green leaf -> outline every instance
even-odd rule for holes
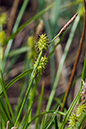
[[[5,90],[8,90],[14,83],[28,74],[32,72],[32,69],[28,69],[30,70],[27,70],[22,73],[16,77],[6,85]],[[0,98],[3,94],[3,93],[2,91],[0,94]]]

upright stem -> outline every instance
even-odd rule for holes
[[[17,116],[17,118],[15,124],[15,128],[18,122],[24,107],[26,101],[29,93],[34,79],[37,71],[37,68],[38,66],[43,53],[43,50],[42,50],[39,55],[36,63],[31,75],[31,81],[30,82],[27,90],[23,101],[21,107]]]

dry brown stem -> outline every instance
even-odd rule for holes
[[[10,16],[8,21],[7,30],[7,37],[9,37],[11,33],[14,22],[16,13],[17,12],[17,8],[19,3],[19,0],[14,0],[14,1],[11,11]]]

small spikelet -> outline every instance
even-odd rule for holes
[[[80,119],[82,116],[86,111],[86,103],[80,103],[80,105],[76,108],[75,113],[73,112],[69,118],[69,123],[68,121],[70,129],[76,129],[76,128],[80,123]],[[84,124],[84,120],[82,125],[83,127]]]
[[[37,72],[41,74],[42,74],[45,68],[45,66],[46,66],[48,61],[46,56],[45,56],[41,58],[39,65],[37,69]],[[36,63],[35,61],[33,68],[34,67]]]
[[[3,45],[6,37],[5,31],[1,30],[3,31],[0,31],[0,45]]]
[[[27,46],[29,49],[28,54],[27,52],[27,57],[33,62],[37,55],[36,51],[35,50],[35,44],[34,46],[35,42],[35,38],[33,36],[29,36],[27,40]]]
[[[47,50],[48,44],[48,39],[46,35],[47,34],[41,34],[39,40],[37,44],[38,44],[38,48],[40,52],[41,51],[44,50],[42,49]]]
[[[45,69],[45,67],[47,64],[48,60],[47,60],[46,56],[45,56],[41,58],[38,68],[38,72],[41,74],[42,74],[44,69]]]
[[[76,124],[77,120],[78,121],[77,117],[75,113],[72,113],[70,117],[69,116],[69,120],[68,124],[69,122],[69,127],[74,128]]]
[[[79,105],[76,110],[76,115],[78,118],[81,117],[82,113],[86,111],[86,103]]]
[[[73,112],[69,118],[69,128],[71,129],[73,129],[71,128],[76,129],[76,126],[77,128],[79,124],[80,126],[80,121],[82,116],[83,116],[86,111],[86,81],[83,81],[83,84],[81,94],[81,102],[77,107],[74,112]],[[83,128],[85,124],[85,128],[86,126],[86,121],[83,121],[83,122],[80,129],[85,129]]]
[[[6,13],[2,13],[1,15],[0,13],[0,23],[2,26],[6,24],[7,20],[7,14]]]

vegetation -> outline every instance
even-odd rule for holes
[[[7,30],[7,32],[5,31],[5,27],[7,23],[8,19],[7,18],[7,14],[0,12],[0,129],[9,129],[13,127],[14,129],[18,128],[19,129],[30,129],[33,123],[35,129],[49,129],[53,128],[58,129],[62,129],[66,128],[71,129],[77,129],[81,128],[83,129],[86,127],[85,123],[86,117],[86,84],[85,80],[86,74],[86,54],[84,57],[82,75],[74,79],[74,77],[76,70],[80,57],[85,36],[86,20],[86,0],[73,0],[75,1],[67,0],[68,1],[60,0],[55,0],[55,2],[48,6],[48,1],[42,0],[38,0],[38,12],[31,18],[20,26],[19,25],[28,3],[31,2],[28,0],[24,0],[19,12],[16,20],[14,24],[13,23],[13,28],[11,32]],[[56,90],[59,82],[63,67],[73,40],[75,34],[78,29],[79,23],[82,24],[83,22],[83,26],[82,35],[80,31],[81,38],[79,38],[80,41],[75,60],[68,84],[67,89],[64,94],[60,97],[55,97]],[[35,21],[39,22],[41,18],[42,19],[39,25],[35,34],[32,32],[29,36],[25,45],[20,48],[12,49],[13,45],[14,38],[23,30],[29,25]],[[52,87],[49,95],[47,101],[46,107],[44,111],[41,110],[43,104],[45,84],[45,80],[41,82],[42,87],[41,92],[39,96],[39,100],[36,100],[37,94],[38,85],[43,74],[46,70],[46,66],[50,63],[50,72],[52,83]],[[58,66],[58,70],[54,69],[55,65],[55,51],[58,46],[62,41],[62,40],[66,38],[66,35],[71,25],[73,24],[70,31],[64,50],[64,51]],[[25,54],[24,63],[25,64],[23,72],[15,77],[9,81],[10,78],[8,73],[9,73],[14,65],[19,59],[23,55],[21,54]],[[20,93],[16,105],[12,107],[11,103],[8,96],[9,96],[8,91],[18,80],[20,84]],[[68,108],[65,106],[68,98],[69,93],[76,83],[79,78],[81,78],[80,90]],[[61,31],[59,25],[57,28],[57,22],[62,14],[68,17],[68,22],[64,24]],[[70,8],[74,6],[73,14],[70,18],[70,14],[68,14],[68,8],[72,9]],[[33,109],[35,100],[37,103],[37,110],[34,116]],[[45,24],[45,29],[43,34],[43,32],[44,22]],[[16,6],[18,6],[18,2]],[[44,6],[47,5],[47,7]]]

